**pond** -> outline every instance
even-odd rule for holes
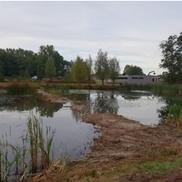
[[[97,131],[96,133],[97,128],[90,124],[82,122],[81,118],[84,113],[111,113],[121,115],[127,118],[138,121],[143,124],[148,125],[157,125],[159,122],[159,110],[167,105],[163,97],[155,96],[150,92],[140,91],[121,92],[90,90],[70,90],[70,98],[75,100],[65,103],[52,103],[43,101],[39,95],[16,97],[7,97],[6,93],[0,93],[0,132],[2,137],[10,143],[14,145],[21,145],[21,141],[20,137],[26,133],[27,117],[32,113],[42,120],[44,126],[49,126],[53,130],[55,130],[55,134],[53,142],[53,148],[51,155],[52,160],[56,160],[63,155],[68,155],[71,161],[80,158],[81,158],[90,152],[90,146],[93,145],[93,138],[100,135]],[[69,108],[74,104],[81,104],[86,106],[86,111],[74,111]]]

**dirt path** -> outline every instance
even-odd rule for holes
[[[108,182],[112,181],[119,182],[130,182],[128,181],[137,182],[177,182],[182,181],[182,173],[180,169],[172,170],[169,172],[165,172],[159,175],[153,175],[143,171],[136,171],[135,166],[140,164],[141,165],[147,162],[151,163],[155,161],[174,161],[177,159],[182,158],[182,132],[176,128],[169,126],[159,126],[155,127],[145,126],[135,121],[129,120],[121,116],[109,114],[88,114],[83,116],[83,121],[95,125],[99,126],[102,134],[99,138],[95,139],[94,145],[91,147],[92,151],[86,158],[69,163],[66,168],[55,167],[49,175],[45,170],[42,178],[34,178],[33,181],[58,181],[83,182],[87,181],[104,182]]]

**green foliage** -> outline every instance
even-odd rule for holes
[[[109,77],[113,82],[114,84],[114,80],[118,78],[119,76],[120,68],[118,60],[115,58],[113,58],[109,60]]]
[[[107,55],[109,53],[105,52],[105,53],[100,49],[98,52],[95,64],[95,74],[98,79],[102,80],[102,85],[104,85],[104,80],[108,78],[109,72],[109,67]]]
[[[182,159],[179,159],[175,161],[158,162],[149,162],[139,165],[136,166],[136,168],[140,171],[145,171],[152,175],[161,175],[167,172],[169,173],[174,170],[177,169],[179,169],[182,163]]]
[[[0,71],[4,76],[5,77],[19,77],[24,78],[28,75],[31,77],[37,75],[38,79],[41,79],[45,77],[45,67],[48,57],[52,57],[54,60],[55,68],[57,77],[58,76],[62,76],[66,73],[70,71],[71,63],[65,60],[63,60],[63,56],[62,56],[55,50],[53,45],[48,45],[44,46],[40,46],[39,52],[38,53],[34,53],[33,51],[21,49],[22,48],[16,49],[11,49],[7,48],[6,50],[2,49],[0,49]]]
[[[36,69],[37,73],[37,77],[40,81],[43,77],[44,79],[45,74],[45,70],[46,58],[45,57],[41,55],[37,55],[36,58],[37,71]]]
[[[8,181],[7,177],[8,177],[10,173],[12,176],[12,172],[19,177],[21,182],[23,178],[25,178],[27,174],[36,172],[46,168],[49,167],[51,162],[50,157],[53,141],[55,134],[55,130],[52,131],[50,127],[43,128],[43,123],[41,119],[36,117],[31,112],[27,119],[27,134],[20,137],[22,141],[22,145],[21,147],[13,144],[8,143],[7,136],[0,138],[0,182],[1,180],[6,181]],[[10,150],[12,150],[13,158],[9,159],[9,154]],[[27,161],[27,157],[28,155],[28,159]]]
[[[36,88],[27,83],[23,83],[21,84],[17,82],[12,83],[10,86],[7,87],[7,94],[10,95],[21,95],[32,94],[36,92]]]
[[[86,76],[87,66],[86,64],[81,57],[77,56],[77,57],[74,63],[73,64],[71,71],[71,77],[74,82],[79,82],[77,83],[85,82],[86,80]]]
[[[0,70],[0,82],[4,82],[4,76],[2,72]]]
[[[68,87],[63,85],[58,85],[60,86],[47,86],[44,88],[46,92],[54,94],[62,95],[66,95],[70,93],[69,88]]]
[[[144,74],[142,68],[141,68],[137,66],[130,65],[126,65],[123,72],[125,73],[123,74],[132,75],[143,75]]]
[[[92,72],[93,74],[92,68],[93,62],[91,57],[90,54],[88,59],[86,59],[86,76],[89,83],[89,85],[90,85],[92,77]]]
[[[60,55],[55,49],[53,45],[49,45],[43,46],[44,45],[40,46],[39,51],[39,56],[43,57],[41,58],[45,60],[46,60],[51,57],[54,59],[55,69],[55,75],[59,76],[64,72],[65,74],[66,70],[64,70],[65,64],[66,66],[68,62],[64,60],[63,61],[63,56]]]
[[[47,78],[51,78],[55,76],[56,74],[56,70],[54,62],[54,60],[51,56],[47,61],[46,63],[45,70],[45,74]]]
[[[168,83],[172,84],[173,83],[181,83],[182,81],[182,68],[181,70],[182,64],[182,53],[181,55],[182,49],[182,31],[179,36],[179,37],[176,35],[170,36],[169,35],[168,40],[160,42],[160,49],[162,50],[162,54],[163,58],[162,57],[161,62],[159,65],[160,69],[161,68],[167,69],[167,73],[164,75],[164,80]]]

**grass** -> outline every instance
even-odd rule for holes
[[[167,123],[175,126],[176,127],[181,128],[182,126],[182,98],[178,96],[176,97],[168,97],[164,98],[165,102],[166,102],[166,106],[162,107],[157,111],[159,114],[160,122],[161,124],[165,124]]]
[[[168,85],[170,84],[162,83],[142,84],[121,84],[123,85],[118,84],[114,84],[114,85],[106,83],[103,85],[98,83],[89,85],[87,84],[67,83],[43,83],[36,82],[36,83],[28,81],[26,82],[21,81],[21,82],[12,81],[8,83],[0,83],[0,88],[6,88],[10,95],[11,94],[15,94],[13,95],[20,94],[26,94],[36,90],[37,87],[42,87],[45,89],[57,94],[67,94],[69,93],[69,89],[81,89],[102,90],[123,90],[127,91],[132,90],[142,90],[151,91],[155,93],[156,94],[166,95],[170,95],[174,96],[175,95],[182,96],[182,85],[178,84]]]
[[[46,126],[46,128],[44,131],[43,123],[41,119],[36,117],[31,112],[27,119],[27,131],[26,135],[19,137],[22,141],[22,145],[21,146],[9,144],[8,141],[7,132],[0,140],[0,181],[6,181],[8,180],[8,176],[14,174],[21,177],[22,180],[25,177],[30,173],[35,173],[50,166],[52,163],[50,157],[53,141],[55,133],[55,130],[52,131],[50,127]]]
[[[179,169],[182,164],[182,159],[178,159],[174,161],[157,162],[147,162],[143,164],[139,165],[136,165],[137,172],[138,171],[146,172],[151,175],[161,175],[172,172],[174,170]]]
[[[32,94],[36,92],[36,87],[35,87],[28,83],[22,83],[14,82],[12,83],[6,88],[8,96],[9,95],[23,95]]]
[[[69,93],[69,88],[67,86],[63,85],[52,86],[46,85],[44,88],[45,91],[52,94],[63,95],[68,95]]]
[[[182,93],[182,85],[175,85],[177,84],[171,85],[163,83],[156,83],[154,84],[124,84],[120,86],[120,89],[123,90],[142,90],[151,91],[157,94],[168,95],[180,95],[181,97]]]
[[[164,161],[157,161],[157,159],[153,161],[154,162],[148,161],[144,162],[143,160],[132,160],[120,162],[117,163],[113,166],[109,164],[104,167],[99,166],[99,170],[95,167],[91,167],[87,166],[87,167],[82,166],[84,167],[77,166],[77,168],[79,168],[74,171],[75,174],[76,172],[79,177],[79,181],[95,181],[102,182],[117,181],[118,177],[121,178],[120,182],[121,181],[123,180],[121,179],[127,176],[133,176],[143,172],[151,176],[159,176],[168,174],[176,170],[180,169],[182,164],[182,160],[181,158],[173,161],[168,160],[166,157]]]

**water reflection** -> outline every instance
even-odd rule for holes
[[[54,103],[42,101],[40,95],[29,96],[20,98],[11,98],[15,100],[13,100],[9,103],[0,107],[1,110],[6,110],[11,112],[14,111],[20,111],[18,112],[24,111],[35,110],[41,117],[54,118],[55,113],[59,112],[62,108],[66,107],[69,109],[71,105],[80,104],[85,106],[85,110],[70,110],[72,117],[77,122],[81,120],[83,114],[94,113],[106,113],[117,114],[122,115],[131,119],[137,120],[145,124],[148,123],[158,123],[158,119],[162,120],[164,121],[169,110],[167,105],[170,101],[163,98],[158,97],[154,96],[151,92],[139,91],[126,92],[110,91],[102,91],[80,90],[72,90],[69,97],[73,100],[67,105],[60,103]],[[157,114],[155,113],[157,109]]]
[[[42,101],[41,96],[37,94],[38,95],[17,98],[11,97],[8,98],[6,95],[0,95],[0,111],[0,127],[2,133],[11,126],[12,130],[12,136],[11,143],[17,142],[13,139],[20,137],[19,135],[24,129],[25,121],[24,116],[28,114],[30,110],[35,112],[43,118],[44,124],[50,126],[57,131],[55,137],[55,157],[60,156],[59,151],[66,151],[70,154],[72,159],[79,158],[82,152],[84,155],[89,152],[89,142],[93,143],[93,138],[95,135],[93,126],[83,122],[81,119],[83,114],[92,113],[109,113],[121,115],[130,119],[136,120],[143,124],[149,125],[158,124],[158,120],[160,116],[164,116],[163,112],[167,112],[169,100],[166,100],[161,97],[156,97],[150,92],[140,92],[138,91],[128,92],[87,90],[70,90],[70,96],[73,101],[62,104],[63,103],[54,103]],[[71,106],[77,104],[84,105],[84,110],[74,110],[70,109]],[[4,102],[7,98],[8,102]],[[156,111],[158,108],[158,114]]]
[[[14,98],[8,97],[4,98],[4,100],[8,100],[10,102],[5,105],[4,104],[3,110],[10,111],[10,112],[15,111],[24,111],[31,110],[35,109],[36,112],[40,114],[41,117],[53,117],[55,112],[56,112],[63,107],[63,103],[56,103],[46,102],[41,99],[40,95],[33,95],[35,96],[18,97]]]
[[[156,115],[156,111],[163,103],[158,104],[159,97],[154,97],[154,96],[151,92],[141,91],[124,92],[112,91],[96,91],[76,90],[72,90],[71,93],[70,97],[74,100],[76,100],[70,105],[79,104],[84,105],[85,109],[81,111],[77,110],[79,111],[72,110],[72,115],[75,119],[77,121],[81,121],[82,116],[83,114],[92,113],[106,113],[117,114],[122,115],[130,119],[138,120],[139,121],[144,124],[149,124],[158,123],[158,116]]]
[[[106,94],[103,93],[105,92],[100,92],[102,93],[97,93],[97,97],[94,101],[94,104],[93,109],[94,113],[108,113],[117,114],[119,108],[118,101],[114,94],[114,92],[110,92],[110,95]]]

